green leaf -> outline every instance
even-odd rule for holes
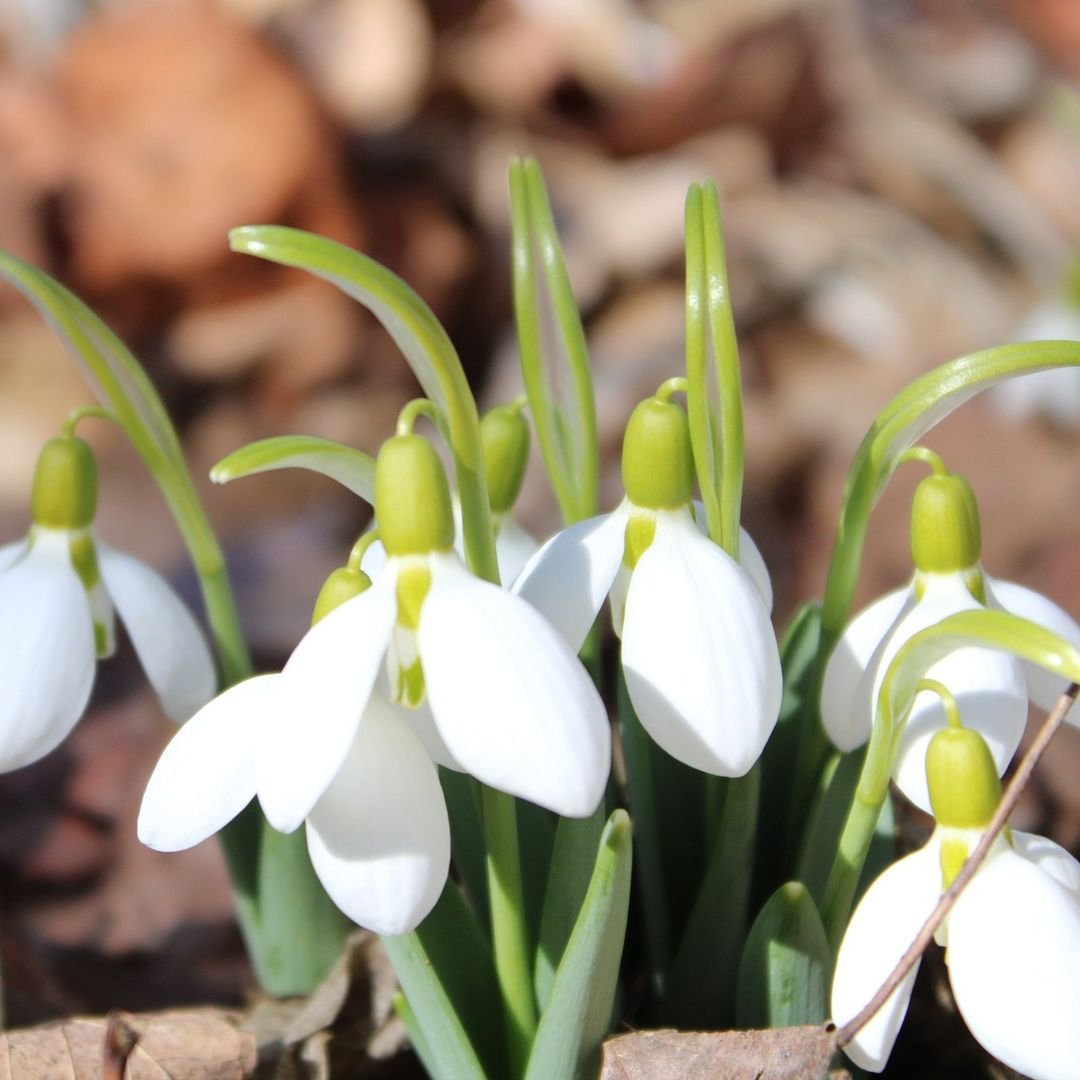
[[[761,757],[762,779],[759,828],[761,835],[770,837],[770,843],[759,845],[755,867],[754,908],[760,905],[784,882],[795,876],[793,863],[802,826],[806,819],[807,806],[795,804],[792,779],[797,773],[798,754],[804,726],[817,723],[817,705],[813,698],[815,666],[820,631],[821,607],[817,602],[805,605],[796,613],[781,642],[780,655],[783,674],[783,695],[778,721]]]
[[[466,774],[440,766],[438,770],[450,821],[452,848],[455,869],[473,910],[482,926],[487,930],[488,890],[480,790],[477,782]]]
[[[465,547],[470,567],[479,575],[497,583],[498,575],[489,503],[483,475],[483,458],[477,409],[456,350],[438,319],[417,293],[397,275],[366,256],[334,241],[300,230],[280,226],[259,225],[234,228],[229,235],[231,249],[281,264],[300,268],[330,282],[365,306],[376,316],[403,353],[425,393],[435,406],[437,423],[453,454],[457,486],[462,507]]]
[[[757,765],[746,776],[726,782],[722,812],[703,881],[681,941],[668,984],[663,1010],[664,1021],[681,1028],[700,1029],[729,1026],[733,1017],[736,969],[747,925],[749,892],[752,882],[761,772]]]
[[[223,484],[242,477],[284,468],[305,468],[335,480],[371,504],[374,497],[374,458],[356,449],[322,438],[294,435],[273,437],[251,443],[231,453],[211,468],[210,477],[214,483]]]
[[[870,513],[897,465],[900,455],[951,412],[983,390],[1014,377],[1051,368],[1080,365],[1080,342],[1046,341],[1001,346],[977,352],[942,365],[907,386],[881,410],[857,450],[847,477],[841,514],[825,592],[821,649],[822,662],[833,648],[850,613]]]
[[[542,1011],[548,1002],[556,973],[588,888],[604,824],[604,806],[602,801],[594,813],[587,819],[559,818],[543,902],[534,973],[534,985],[538,1005]]]
[[[554,1078],[591,1078],[597,1074],[602,1040],[610,1028],[629,905],[632,854],[630,820],[625,811],[617,810],[610,817],[602,835],[593,875],[581,911],[558,969],[547,1006],[540,1021],[526,1073],[527,1080],[550,1080]]]
[[[585,334],[569,280],[542,175],[535,159],[513,159],[510,168],[514,308],[523,378],[540,448],[565,525],[596,514],[599,458],[594,397]]]
[[[739,968],[736,1022],[739,1028],[776,1028],[822,1024],[829,1015],[829,995],[831,976],[831,955],[820,915],[808,890],[800,882],[790,882],[778,888],[761,910],[748,935]]]
[[[695,467],[704,504],[710,537],[737,559],[742,496],[744,445],[741,375],[730,297],[717,189],[710,180],[703,185],[693,184],[688,191],[685,212],[686,285],[686,350],[687,400]]]
[[[500,1028],[501,1005],[488,945],[458,888],[449,881],[436,907],[417,930],[408,935],[382,937],[423,1040],[417,1046],[427,1068],[437,1080],[487,1080],[507,1074]]]

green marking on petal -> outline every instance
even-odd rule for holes
[[[110,650],[108,629],[105,625],[94,619],[93,626],[93,630],[96,656],[100,659],[106,657]]]
[[[410,631],[416,631],[419,626],[421,608],[431,586],[431,571],[425,559],[410,560],[403,560],[396,582],[396,595],[398,606],[397,623]]]
[[[939,854],[942,877],[942,891],[948,890],[970,855],[971,847],[967,840],[960,836],[949,836],[941,842]]]
[[[72,566],[79,577],[85,589],[89,592],[101,584],[101,577],[96,548],[91,534],[86,530],[70,534],[69,541],[69,548]]]
[[[624,536],[623,564],[631,571],[635,568],[641,557],[655,539],[656,525],[656,517],[654,513],[632,511],[626,525]]]
[[[396,689],[395,698],[400,704],[410,708],[417,708],[423,703],[426,693],[425,680],[421,662],[418,658],[409,665],[400,669]]]

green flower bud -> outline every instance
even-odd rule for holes
[[[641,402],[632,413],[625,432],[622,456],[622,475],[625,492],[635,506],[653,510],[678,508],[689,503],[692,497],[694,472],[688,419],[683,409],[674,403],[653,397]]]
[[[97,471],[93,453],[86,442],[76,437],[61,436],[50,439],[45,445],[38,458],[32,487],[32,518],[34,523],[46,528],[70,530],[88,528],[94,520],[97,501]]]
[[[988,824],[1000,802],[1002,789],[995,762],[983,737],[973,729],[950,726],[936,733],[928,746],[926,758],[927,779],[932,810],[939,825],[957,829],[982,829]]]
[[[498,406],[488,411],[481,421],[481,434],[486,476],[490,497],[491,509],[494,514],[504,514],[512,508],[521,489],[529,452],[530,436],[528,424],[518,408],[507,406]]]
[[[370,588],[371,580],[365,572],[347,567],[342,567],[335,570],[328,576],[319,593],[314,606],[311,624],[316,623],[342,604]]]
[[[397,435],[386,441],[378,454],[375,472],[375,511],[380,537],[388,555],[400,556],[450,550],[454,539],[454,527],[448,485],[442,464],[431,445],[423,437],[415,435]]]
[[[952,573],[967,570],[978,563],[981,552],[981,532],[977,504],[971,487],[964,478],[954,474],[928,476],[919,484],[914,497],[911,524],[911,547],[913,560],[918,570],[927,573]]]

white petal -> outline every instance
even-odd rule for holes
[[[512,591],[526,600],[548,620],[575,652],[579,651],[611,586],[623,556],[625,530],[629,504],[625,502],[614,512],[573,525],[552,537],[526,565],[514,583]]]
[[[536,554],[540,546],[537,540],[520,525],[508,514],[503,516],[496,533],[496,550],[501,582],[504,587],[510,587],[514,582],[530,559]]]
[[[100,569],[107,591],[125,627],[149,681],[160,698],[165,713],[176,722],[183,722],[212,698],[218,685],[212,657],[203,635],[191,613],[164,578],[140,561],[99,541],[97,548]]]
[[[1080,902],[1080,862],[1067,850],[1048,838],[1015,830],[1011,830],[1012,845],[1015,851],[1029,862],[1037,866],[1071,893],[1076,900]]]
[[[623,629],[622,660],[629,695],[643,726],[666,752],[694,768],[722,776],[742,776],[757,759],[774,726],[779,711],[782,686],[778,647],[767,612],[749,576],[719,547],[701,535],[686,517],[660,512],[654,541],[637,562],[630,581]]]
[[[581,663],[551,625],[523,599],[471,576],[454,556],[431,556],[432,586],[422,608],[418,637],[428,697],[436,723],[450,752],[470,773],[488,785],[529,800],[566,817],[585,817],[593,812],[603,794],[610,766],[610,730],[605,708]]]
[[[1022,736],[1027,716],[1026,688],[1020,663],[1011,655],[990,649],[964,648],[955,651],[928,669],[926,676],[942,683],[954,694],[965,725],[978,730],[986,740],[1000,773],[1004,771]],[[882,679],[896,653],[914,634],[959,611],[975,609],[980,606],[968,592],[960,575],[923,575],[924,593],[900,618],[860,682],[855,705],[871,715],[871,703],[876,703]],[[893,777],[903,794],[923,810],[930,810],[925,771],[925,752],[931,737],[947,724],[940,698],[928,691],[917,696],[906,725],[899,737]]]
[[[1080,1057],[1080,904],[1051,877],[1015,852],[1005,849],[987,860],[958,900],[948,920],[948,959],[951,984],[958,1008],[974,1036],[990,1052],[1007,1065],[1036,1080],[1075,1080]]]
[[[822,724],[833,743],[842,751],[849,752],[860,746],[869,738],[872,721],[869,702],[860,698],[858,692],[864,673],[875,660],[875,653],[880,651],[895,624],[916,603],[909,586],[886,594],[861,611],[848,625],[828,661],[823,680],[821,699]]]
[[[3,678],[0,684],[0,773],[33,763],[54,749],[70,732],[87,706],[95,672],[95,645],[85,590],[70,563],[67,536],[59,534],[38,537],[29,553],[0,576],[0,655],[3,659]]]
[[[450,835],[446,808],[436,769],[419,740],[391,708],[375,696],[369,703],[357,735],[337,775],[308,818],[307,839],[313,866],[332,901],[355,922],[380,934],[401,934],[413,930],[431,910],[443,890],[449,869]]]
[[[837,1026],[847,1023],[868,1003],[910,945],[941,895],[941,875],[937,844],[932,841],[925,847],[895,863],[871,884],[852,916],[837,954],[832,991],[832,1017]],[[885,1067],[906,1012],[918,967],[917,963],[882,1007],[844,1051],[860,1067],[878,1073]]]
[[[395,567],[393,560],[371,588],[336,608],[311,628],[298,645],[283,670],[280,685],[282,703],[265,732],[257,754],[256,773],[259,798],[270,824],[286,833],[297,828],[329,786],[350,748],[379,673],[396,616]]]
[[[0,574],[6,571],[17,562],[19,558],[29,550],[26,538],[0,546]]]
[[[210,837],[234,818],[255,797],[255,758],[259,737],[280,703],[280,675],[263,675],[243,681],[214,698],[177,731],[158,761],[143,798],[137,829],[140,841],[159,851],[184,850]]]
[[[1041,594],[1018,584],[986,577],[988,606],[996,607],[1034,622],[1057,634],[1075,646],[1080,647],[1080,627],[1074,619],[1058,605]],[[1055,675],[1038,665],[1025,661],[1024,670],[1029,697],[1043,710],[1048,711],[1053,708],[1069,684],[1067,680]],[[1068,716],[1071,723],[1080,724],[1080,711],[1073,706]]]
[[[767,610],[771,613],[773,605],[773,593],[769,571],[757,545],[751,536],[744,528],[740,527],[739,563],[749,576],[757,589]],[[693,500],[695,524],[703,536],[708,536],[708,529],[706,508],[700,500]]]
[[[428,754],[435,763],[459,772],[465,771],[449,751],[434,721],[429,704],[425,701],[416,708],[398,708],[397,713],[412,729],[415,735],[419,738]]]

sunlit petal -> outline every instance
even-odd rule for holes
[[[630,698],[645,729],[665,751],[694,768],[722,776],[742,776],[757,759],[776,721],[782,690],[778,650],[768,614],[750,578],[721,548],[705,538],[685,518],[660,512],[654,541],[637,562],[630,582],[623,628],[622,661]]]
[[[887,642],[891,630],[916,601],[909,586],[887,594],[861,611],[846,628],[827,663],[822,686],[821,713],[823,727],[835,745],[846,753],[862,745],[869,737],[872,721],[871,704],[866,694],[859,695],[860,684],[867,669],[876,663]]]
[[[307,824],[308,846],[314,868],[333,903],[357,923],[382,935],[411,932],[434,906],[445,884],[449,867],[450,841],[448,817],[436,770],[418,738],[391,708],[377,697],[370,701],[356,737],[332,783],[312,811]]]
[[[280,704],[280,675],[262,675],[237,684],[209,702],[178,730],[160,757],[145,792],[138,820],[138,837],[145,844],[159,851],[175,851],[189,848],[217,832],[241,811],[255,795],[255,759],[259,736]]]
[[[1080,978],[1080,905],[1053,878],[1008,848],[990,857],[957,900],[948,922],[948,965],[954,997],[965,1022],[979,1042],[1006,1065],[1036,1080],[1074,1080],[1080,1061]]]
[[[580,662],[545,619],[519,597],[469,575],[454,555],[431,555],[432,587],[422,609],[418,638],[430,705],[437,725],[453,757],[474,776],[490,786],[524,798],[566,816],[583,817],[593,812],[603,793],[610,765],[610,730],[604,706]]]
[[[66,534],[40,535],[30,552],[0,577],[0,653],[4,664],[0,695],[0,771],[8,771],[34,762],[54,749],[70,732],[87,706],[95,673],[95,645],[85,590],[70,563]]]
[[[852,915],[837,956],[832,989],[832,1018],[838,1026],[847,1023],[866,1006],[912,942],[942,893],[937,843],[932,843],[895,863],[873,882]],[[879,1073],[885,1066],[906,1013],[917,970],[917,963],[882,1007],[844,1051],[860,1067]]]
[[[465,771],[449,751],[434,721],[429,704],[425,701],[416,708],[398,708],[397,713],[411,728],[423,744],[431,759],[437,764],[460,772]]]
[[[99,566],[109,595],[125,627],[149,681],[160,698],[164,711],[173,721],[182,722],[213,697],[217,684],[213,660],[203,635],[191,613],[164,578],[140,561],[99,541],[97,547]]]
[[[1080,647],[1080,627],[1074,619],[1059,606],[1041,594],[1018,584],[986,577],[988,606],[1002,609],[1045,627],[1076,646]],[[1029,698],[1042,709],[1048,711],[1053,708],[1069,684],[1067,679],[1057,676],[1036,664],[1025,662],[1023,666]],[[1071,723],[1080,724],[1080,710],[1073,706],[1067,716]]]
[[[371,694],[385,654],[396,615],[393,561],[372,587],[332,611],[307,632],[285,666],[280,684],[282,703],[261,739],[257,760],[257,787],[261,804],[271,825],[287,833],[298,827],[327,788],[346,756]]]
[[[545,544],[527,564],[515,582],[512,591],[526,600],[552,624],[575,653],[580,649],[611,586],[623,554],[628,506],[626,502],[610,514],[581,522],[563,530]]]
[[[25,538],[0,546],[0,573],[4,572],[14,565],[17,560],[28,550],[27,540]]]
[[[1054,879],[1073,895],[1074,899],[1080,902],[1080,863],[1070,852],[1050,839],[1013,829],[1011,833],[1012,844],[1015,851],[1029,862],[1034,864]]]

